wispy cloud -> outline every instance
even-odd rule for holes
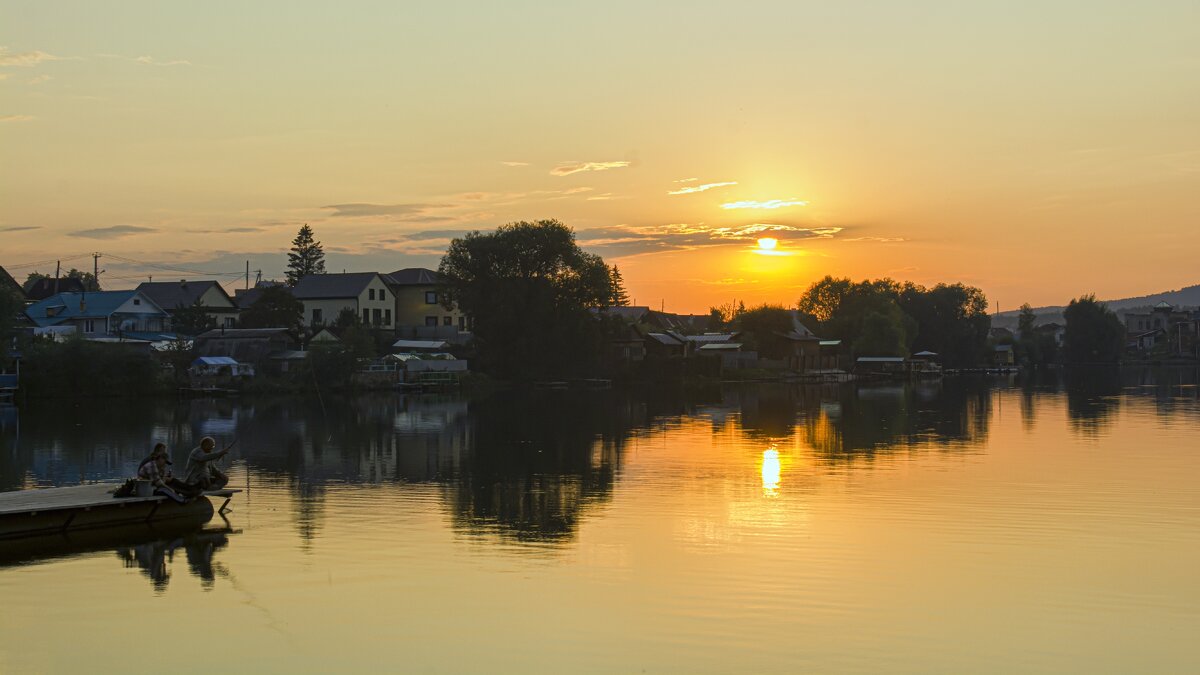
[[[6,47],[0,47],[0,67],[31,67],[47,61],[52,61],[67,60],[67,58],[54,55],[41,51],[35,51],[15,53]]]
[[[235,227],[210,229],[193,229],[187,230],[188,233],[197,234],[230,234],[253,233],[265,231],[267,228],[263,226],[233,226]]]
[[[569,189],[563,191],[563,195],[570,195],[582,193],[591,191],[595,188],[589,187],[578,187]]]
[[[809,203],[806,201],[791,199],[786,200],[776,199],[761,201],[749,200],[732,202],[721,204],[721,208],[726,210],[743,209],[776,209],[793,206],[805,206]]]
[[[666,193],[669,195],[682,195],[703,192],[711,189],[729,186],[738,185],[735,180],[730,182],[719,182],[685,187]]]
[[[133,60],[146,65],[163,66],[189,66],[193,65],[190,61],[180,59],[163,61],[147,55],[143,55],[134,58]]]
[[[320,208],[333,211],[332,217],[367,217],[390,216],[403,216],[405,220],[416,219],[417,216],[424,216],[429,210],[441,208],[451,208],[452,204],[409,203],[387,204],[358,203],[344,203],[324,206]],[[433,218],[442,219],[439,215]]]
[[[51,75],[42,74],[31,78],[27,82],[27,84],[32,85],[39,85],[53,79]]]
[[[505,166],[512,167],[521,167],[528,166],[531,164],[527,162],[515,161],[502,161],[501,164]]]
[[[35,120],[35,116],[19,114],[17,115],[6,115],[0,116],[0,123],[11,122],[23,122]]]
[[[687,183],[696,182],[700,179],[696,177],[689,177],[691,178],[679,179],[672,182],[679,183]]]
[[[581,172],[594,171],[602,171],[629,167],[632,163],[628,161],[611,161],[609,162],[572,162],[562,163],[550,170],[550,174],[557,176],[565,176]]]
[[[11,232],[30,231],[35,230],[42,229],[41,226],[11,226],[7,227],[0,228],[0,232]]]
[[[613,193],[604,193],[602,194],[595,195],[587,198],[587,201],[605,201],[613,199]]]
[[[766,235],[781,241],[795,241],[833,238],[844,229],[839,227],[813,227],[768,223],[754,223],[737,226],[721,227],[702,224],[673,224],[657,226],[635,226],[623,225],[583,230],[577,233],[577,238],[582,246],[594,251],[613,256],[623,256],[735,244],[744,245]]]
[[[871,242],[888,243],[903,242],[907,240],[902,237],[863,236],[860,237],[848,238],[842,240],[848,242]]]
[[[114,239],[136,234],[149,233],[157,232],[157,229],[150,227],[130,225],[119,225],[110,227],[87,229],[69,233],[69,236],[75,237],[97,239]]]

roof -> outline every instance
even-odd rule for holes
[[[406,268],[384,275],[384,282],[393,285],[435,285],[440,283],[440,275],[435,271],[424,268]]]
[[[21,297],[25,296],[23,288],[3,267],[0,267],[0,288],[7,288],[18,293]]]
[[[287,328],[264,328],[242,329],[222,329],[218,328],[209,330],[195,337],[199,340],[208,339],[256,339],[271,338],[280,336],[289,337]]]
[[[267,357],[272,360],[297,360],[307,358],[309,352],[300,350],[280,350],[282,351],[273,352]]]
[[[826,347],[831,347],[840,346],[842,341],[840,340],[822,340],[819,342],[819,346]]]
[[[735,334],[731,333],[707,333],[699,335],[692,335],[682,336],[689,342],[702,344],[721,343],[727,343],[734,339]]]
[[[1012,351],[1012,345],[1005,344],[1007,345],[999,345],[995,346],[994,351],[1002,353]]]
[[[277,287],[282,287],[291,291],[283,282],[268,281],[256,283],[255,287],[248,289],[235,289],[235,294],[233,300],[238,307],[244,309],[250,306],[261,297],[262,293],[268,288]]]
[[[56,286],[54,278],[40,278],[33,283],[25,294],[28,299],[37,301],[48,298],[56,294],[56,291],[61,293],[86,291],[81,279],[70,277],[60,277]]]
[[[47,326],[60,324],[74,319],[91,318],[104,318],[110,316],[122,305],[135,296],[146,297],[135,290],[107,291],[81,293],[62,293],[51,296],[35,303],[26,309],[27,316],[38,326]],[[164,314],[159,306],[146,298],[151,306]]]
[[[448,345],[447,341],[431,340],[406,340],[402,339],[396,341],[392,346],[398,349],[418,349],[435,350],[446,349]]]
[[[642,321],[649,312],[649,308],[645,306],[610,306],[608,307],[592,309],[593,313],[617,317],[627,322],[634,323]]]
[[[679,346],[683,345],[683,341],[676,337],[666,333],[648,333],[647,337],[661,344],[669,346]]]
[[[856,361],[859,363],[902,363],[906,360],[902,357],[859,357]]]
[[[172,310],[182,306],[186,307],[193,304],[214,287],[228,300],[232,308],[234,304],[232,299],[220,284],[213,280],[203,280],[193,281],[182,280],[166,282],[145,282],[139,285],[136,290],[140,291],[161,307],[167,310]],[[229,309],[217,306],[213,309]]]
[[[926,350],[913,354],[913,356],[918,357],[931,357],[938,356],[938,354],[931,351]]]
[[[239,364],[235,359],[225,356],[202,356],[197,358],[193,361],[193,365],[200,364],[200,365],[221,366],[229,365],[230,366]]]
[[[723,342],[721,343],[714,343],[704,344],[698,348],[698,351],[736,351],[741,349],[742,343]]]
[[[1174,306],[1164,301],[1161,301],[1155,305],[1154,309],[1162,310],[1160,309],[1173,310]]]
[[[380,276],[377,272],[358,272],[356,273],[328,274],[316,274],[308,275],[299,280],[292,290],[294,296],[299,299],[327,299],[358,298],[371,281]]]

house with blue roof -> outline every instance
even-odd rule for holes
[[[141,292],[134,290],[123,291],[73,292],[55,294],[26,308],[26,315],[39,328],[60,328],[74,327],[75,332],[89,338],[99,338],[140,334],[158,334],[169,330],[169,317],[166,311]]]

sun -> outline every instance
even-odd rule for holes
[[[758,238],[757,243],[760,250],[775,250],[779,241],[775,238],[768,238]]]

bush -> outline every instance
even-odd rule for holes
[[[162,371],[156,360],[135,347],[127,345],[90,342],[77,337],[60,343],[45,339],[35,339],[27,346],[22,363],[21,390],[28,397],[65,397],[70,396],[103,397],[144,395],[161,391],[165,384]]]

